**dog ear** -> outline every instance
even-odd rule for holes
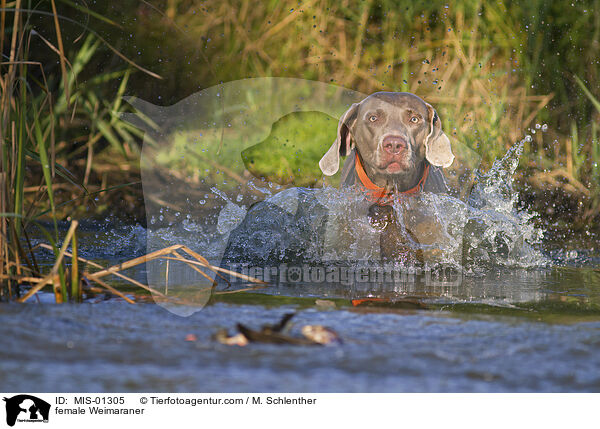
[[[426,102],[429,113],[430,132],[429,133],[425,140],[426,154],[426,158],[431,165],[445,168],[450,166],[452,164],[455,157],[452,151],[450,141],[442,130],[441,120],[432,106],[427,103]]]
[[[339,170],[339,157],[347,155],[353,147],[354,145],[350,130],[356,120],[359,103],[354,103],[341,117],[338,124],[337,137],[332,145],[319,162],[319,166],[323,173],[328,176],[334,175]]]

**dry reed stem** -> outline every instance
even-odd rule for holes
[[[111,286],[99,279],[89,279],[91,280],[108,290],[112,293],[122,298],[129,303],[134,304],[136,302],[127,297],[122,293],[113,287]]]
[[[198,261],[184,260],[179,260],[182,262],[204,266],[212,271],[224,280],[228,281],[216,271],[221,271],[233,275],[248,277],[230,271],[213,266],[203,257],[190,249],[183,245],[180,244],[176,245],[170,246],[148,254],[119,264],[89,275],[96,279],[119,271],[124,270],[151,260],[156,259],[171,254],[175,250],[181,249],[195,258]],[[250,281],[261,282],[260,280],[249,277]]]
[[[55,302],[58,303],[64,303],[61,288],[61,284],[60,277],[57,273],[53,275],[51,282],[53,290],[53,292],[55,296]]]
[[[208,260],[201,255],[184,245],[181,249],[193,257],[197,260],[205,264],[210,269],[214,271],[217,276],[218,276],[227,283],[230,284],[219,272],[219,268],[211,265]]]
[[[22,297],[17,300],[17,302],[24,302],[40,290],[47,284],[54,281],[54,277],[57,273],[61,263],[65,255],[66,250],[71,241],[73,235],[78,225],[78,221],[73,220],[62,245],[58,256],[52,269],[50,273],[43,278],[36,284]]]
[[[51,0],[52,9],[57,39],[61,71],[63,76],[64,87],[66,100],[67,104],[67,109],[70,109],[70,95],[68,81],[69,81],[66,67],[66,63],[63,43],[59,21],[56,7],[55,0]]]
[[[545,188],[544,184],[547,184],[554,188],[561,189],[571,194],[582,194],[588,197],[590,196],[590,191],[568,171],[562,168],[558,168],[548,172],[537,172],[530,178],[531,182],[540,188]],[[565,184],[556,178],[562,178],[568,181]]]
[[[150,292],[164,297],[164,295],[160,292],[151,288],[148,286],[119,272],[115,272],[114,275],[122,279]],[[79,256],[76,258],[80,261],[95,267],[98,268],[103,268],[102,266],[92,261],[91,261]],[[52,247],[44,243],[37,245],[47,249],[52,251]],[[65,251],[65,256],[70,257],[74,257],[71,253]],[[37,278],[30,278],[33,279],[40,280]],[[85,279],[88,275],[86,272]]]
[[[5,267],[7,273],[9,268],[4,266],[8,260],[8,242],[6,239],[7,235],[7,220],[5,216],[1,216],[0,219],[0,276],[5,274]],[[0,172],[0,213],[4,213],[7,212],[6,203],[6,172]]]
[[[173,245],[150,253],[118,264],[97,272],[90,274],[88,277],[100,278],[114,273],[120,271],[133,267],[151,260],[163,255],[170,254],[172,250],[182,249],[183,245]]]
[[[539,103],[535,109],[528,116],[523,123],[523,126],[526,127],[533,121],[535,117],[551,100],[554,96],[554,93],[551,93],[544,96],[540,96],[542,97]],[[532,100],[531,96],[527,97],[526,96],[526,100]]]
[[[165,295],[168,295],[169,276],[169,261],[167,261],[165,275]]]
[[[222,272],[241,279],[255,283],[263,284],[268,285],[268,283],[261,280],[232,271],[223,268],[210,265],[206,265],[200,262],[188,260],[186,262],[190,264],[196,264],[201,266],[205,266],[210,269]],[[177,260],[179,259],[166,256],[161,256],[160,259],[173,259]]]
[[[146,197],[147,198],[158,205],[163,207],[167,207],[177,212],[181,212],[184,211],[184,208],[179,206],[175,204],[173,204],[163,200],[160,198],[152,194],[147,194]]]

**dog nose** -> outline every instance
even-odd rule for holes
[[[408,147],[407,143],[403,137],[397,136],[386,136],[383,141],[383,150],[391,154],[397,154]]]

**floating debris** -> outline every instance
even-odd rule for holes
[[[315,305],[320,308],[323,309],[335,309],[337,304],[333,301],[321,299],[316,299],[315,301]]]
[[[326,345],[334,343],[342,343],[341,339],[337,333],[329,328],[325,327],[321,325],[305,325],[301,330],[302,334],[308,339],[314,342],[319,344]]]
[[[247,338],[242,334],[240,333],[230,337],[228,331],[225,329],[221,329],[215,334],[214,339],[223,344],[233,346],[233,345],[240,346],[246,346],[249,342]]]
[[[250,342],[277,344],[311,345],[319,344],[307,339],[294,337],[264,328],[259,331],[253,330],[239,323],[238,322],[237,328],[248,340]]]
[[[214,338],[222,344],[244,346],[251,342],[259,343],[278,344],[309,345],[322,345],[342,342],[338,335],[332,330],[321,325],[307,325],[302,328],[302,333],[305,338],[301,338],[288,335],[285,333],[289,327],[289,321],[296,313],[288,313],[283,316],[280,322],[274,325],[269,324],[265,325],[259,330],[254,330],[240,323],[235,324],[239,333],[231,337],[226,329],[221,329],[215,334]]]

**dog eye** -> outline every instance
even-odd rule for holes
[[[368,118],[370,122],[374,122],[378,120],[378,117],[375,115],[370,115],[372,116],[368,116],[370,117]]]
[[[416,116],[412,116],[414,117],[411,117],[410,121],[414,123],[418,123],[419,122],[419,118]]]

